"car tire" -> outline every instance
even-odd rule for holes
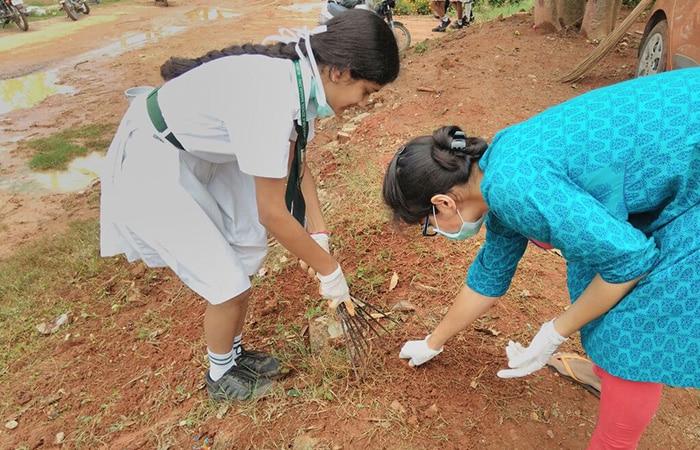
[[[648,34],[643,38],[639,48],[638,62],[636,72],[637,77],[659,73],[666,71],[666,64],[668,52],[668,24],[667,20],[662,20],[652,27]]]

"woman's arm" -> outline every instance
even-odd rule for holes
[[[326,225],[322,213],[320,202],[318,196],[315,180],[305,161],[303,164],[303,176],[301,186],[302,192],[306,206],[306,228],[308,233],[312,234],[316,232],[327,231]]]
[[[409,366],[419,366],[430,360],[442,352],[443,346],[449,339],[464,329],[493,305],[497,299],[496,297],[487,297],[480,294],[465,285],[455,299],[448,312],[435,329],[426,339],[406,342],[399,353],[399,358],[409,359]]]
[[[433,350],[439,350],[448,340],[471,324],[475,320],[486,312],[496,301],[498,297],[488,297],[480,294],[465,285],[455,299],[453,303],[445,316],[431,334],[427,342],[429,348]]]
[[[526,376],[543,367],[559,346],[566,338],[586,324],[604,314],[614,307],[626,294],[630,292],[642,277],[624,283],[612,284],[605,281],[598,274],[571,307],[556,319],[545,323],[527,348],[523,348],[519,343],[509,342],[506,352],[510,369],[500,370],[497,375],[502,378],[509,378]]]
[[[258,209],[259,221],[278,242],[297,257],[305,261],[321,275],[329,275],[338,268],[338,264],[332,256],[321,248],[287,210],[285,196],[287,179],[282,179],[255,177],[256,199]]]
[[[561,315],[555,320],[554,327],[557,332],[563,337],[567,337],[579,330],[585,325],[606,313],[611,309],[626,295],[634,288],[642,277],[623,283],[615,284],[609,283],[602,279],[601,275],[596,275],[592,281],[577,300]]]

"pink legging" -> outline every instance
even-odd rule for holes
[[[592,370],[601,378],[601,391],[599,413],[596,426],[587,450],[625,450],[636,449],[639,439],[653,417],[659,405],[662,392],[662,384],[658,383],[629,381],[612,375],[595,365]]]

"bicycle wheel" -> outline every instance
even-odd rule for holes
[[[410,34],[408,30],[402,23],[398,22],[393,22],[393,30],[399,51],[404,51],[408,49],[411,43],[411,38]]]

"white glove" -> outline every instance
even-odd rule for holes
[[[557,350],[558,346],[568,339],[555,332],[554,319],[543,324],[540,330],[532,341],[529,347],[525,348],[518,342],[509,341],[506,349],[506,353],[509,361],[508,365],[511,369],[500,370],[497,374],[499,378],[510,378],[526,376],[544,367],[553,353]]]
[[[347,302],[351,303],[348,286],[341,268],[339,264],[335,271],[326,276],[319,274],[316,275],[320,281],[320,292],[322,296],[330,300],[329,308],[336,309],[341,302]]]
[[[424,340],[419,340],[407,341],[402,348],[398,357],[404,359],[409,359],[409,366],[413,367],[418,366],[430,360],[443,351],[444,346],[437,350],[433,350],[428,347],[427,341],[430,336],[429,334]]]
[[[310,236],[320,247],[328,253],[330,253],[329,240],[329,236],[328,232],[323,231],[321,232],[311,233]],[[316,276],[316,271],[311,267],[303,260],[299,260],[299,264],[302,270],[307,273],[312,277]]]

